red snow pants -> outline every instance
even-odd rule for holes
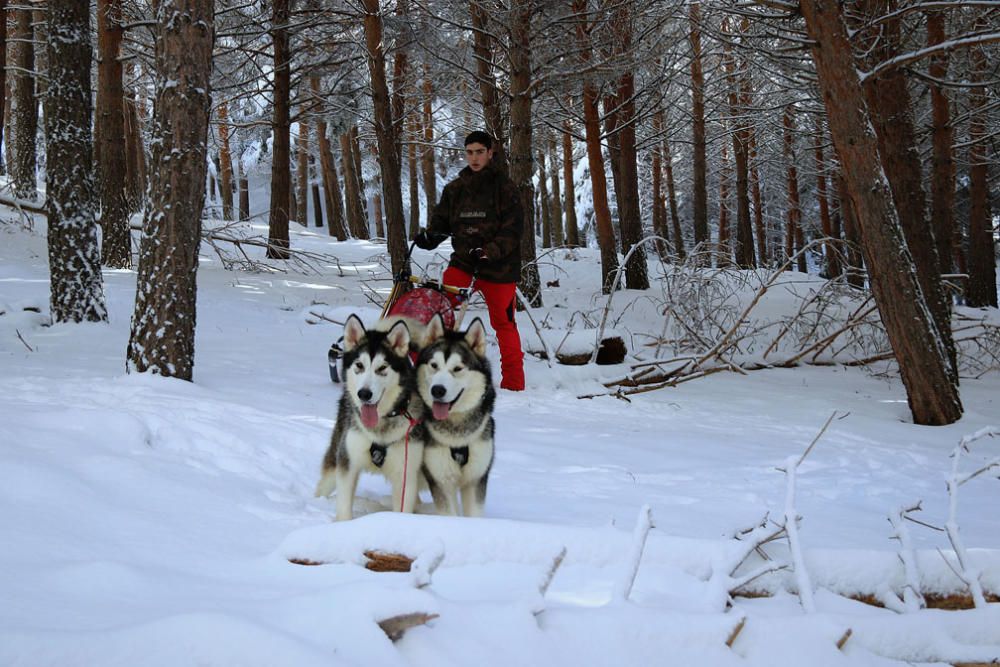
[[[523,355],[519,334],[514,317],[516,283],[498,283],[477,279],[474,289],[482,293],[488,309],[490,323],[497,336],[501,358],[501,388],[521,392],[526,387],[523,366]],[[473,276],[459,268],[448,266],[441,279],[444,284],[459,287],[468,287],[472,282]],[[457,307],[458,301],[456,295],[447,295]]]

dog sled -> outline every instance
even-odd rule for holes
[[[452,286],[426,277],[415,276],[409,269],[409,260],[415,245],[411,242],[405,260],[405,268],[394,276],[392,289],[381,311],[380,320],[395,316],[403,317],[427,325],[435,315],[441,315],[445,328],[451,330],[457,330],[460,326],[475,287],[475,275],[471,285],[467,287]],[[341,381],[339,362],[343,353],[341,337],[331,345],[328,354],[328,362],[331,381],[338,385]],[[456,308],[453,301],[457,301],[460,305]]]

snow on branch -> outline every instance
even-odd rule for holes
[[[961,486],[981,475],[1000,470],[1000,456],[995,457],[971,472],[960,472],[960,460],[963,452],[970,453],[970,445],[983,438],[1000,436],[1000,427],[989,426],[963,438],[952,453],[952,470],[947,479],[947,486],[949,497],[949,509],[948,518],[945,524],[945,530],[954,552],[957,563],[955,574],[968,586],[975,608],[985,608],[987,604],[980,579],[981,572],[972,563],[962,541],[957,520],[958,510],[958,493]]]

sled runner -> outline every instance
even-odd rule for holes
[[[415,276],[407,268],[401,271],[394,277],[392,290],[384,305],[380,317],[380,321],[392,316],[404,317],[425,325],[437,314],[441,315],[446,329],[455,330],[460,326],[470,298],[475,287],[475,276],[470,287],[456,287],[426,278]],[[331,381],[338,385],[340,381],[339,360],[343,352],[340,339],[332,344],[328,352],[328,359]],[[409,259],[416,244],[411,243],[406,256],[405,264],[409,267]],[[452,299],[460,303],[457,313]]]

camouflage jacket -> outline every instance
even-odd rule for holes
[[[446,185],[432,215],[430,226],[432,232],[447,234],[452,237],[453,251],[450,264],[471,274],[476,272],[477,263],[470,251],[482,247],[488,259],[478,262],[478,276],[488,282],[519,282],[521,268],[520,247],[523,230],[523,216],[519,193],[512,181],[489,165],[477,172],[465,167],[454,180]]]

